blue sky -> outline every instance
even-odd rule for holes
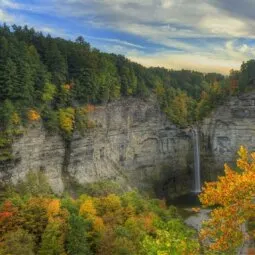
[[[123,54],[135,61],[147,66],[161,66],[176,69],[192,69],[205,72],[214,71],[228,73],[230,69],[239,69],[241,62],[255,57],[255,0],[122,0],[0,0],[0,23],[23,25],[26,24],[51,35],[74,40],[80,34],[93,46],[103,51]]]

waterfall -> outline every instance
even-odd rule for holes
[[[201,191],[201,184],[200,167],[200,156],[199,139],[199,132],[197,127],[196,127],[192,129],[193,138],[194,162],[194,192],[196,193],[200,193]]]

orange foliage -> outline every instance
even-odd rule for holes
[[[154,232],[155,230],[155,228],[153,224],[155,220],[158,217],[155,214],[150,212],[151,213],[149,213],[146,215],[142,217],[142,219],[143,225],[147,233],[148,232]]]
[[[0,242],[4,233],[5,234],[8,231],[16,229],[18,227],[17,222],[15,218],[16,214],[17,214],[18,210],[11,202],[7,200],[3,205],[0,212]]]
[[[31,121],[38,121],[40,118],[40,114],[35,110],[34,109],[30,109],[27,114],[28,119]]]
[[[196,213],[200,212],[201,209],[199,208],[195,208],[195,207],[191,209],[192,211]]]
[[[60,200],[58,199],[54,199],[51,201],[50,202],[47,209],[47,215],[50,220],[53,217],[58,215],[60,211]]]
[[[202,193],[200,196],[200,200],[204,206],[217,206],[211,213],[211,217],[205,224],[200,233],[200,237],[204,240],[210,239],[209,248],[212,250],[222,252],[228,251],[234,249],[240,245],[245,238],[244,234],[241,229],[241,225],[254,216],[255,208],[254,200],[255,194],[255,153],[253,153],[249,156],[248,152],[242,145],[239,151],[239,158],[237,161],[237,167],[241,170],[238,172],[234,171],[227,165],[225,165],[225,176],[219,177],[219,181],[215,182],[206,183]]]
[[[246,255],[255,255],[255,249],[253,248],[249,248],[248,250],[248,254]]]
[[[12,217],[15,211],[16,211],[15,208],[11,202],[7,200],[7,201],[4,202],[2,209],[0,213],[0,222],[1,222],[11,217],[11,215]]]
[[[97,216],[93,216],[95,217],[91,217],[91,219],[93,223],[93,229],[98,232],[103,232],[105,230],[105,226],[102,218]]]
[[[7,219],[12,216],[13,216],[13,212],[9,212],[3,211],[5,212],[0,212],[0,221],[3,221]]]

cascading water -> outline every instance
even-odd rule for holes
[[[197,127],[196,127],[192,129],[193,138],[194,156],[194,189],[194,193],[200,193],[201,191],[201,184],[200,167],[200,156],[199,139],[199,132]]]

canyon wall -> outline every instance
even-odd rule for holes
[[[224,163],[228,163],[229,165],[234,166],[237,155],[237,151],[240,147],[242,145],[246,146],[250,151],[255,151],[255,92],[251,92],[239,96],[233,97],[228,100],[214,111],[209,118],[205,119],[201,127],[201,158],[203,179],[214,180],[218,174],[222,174],[224,167]]]
[[[0,166],[0,179],[5,182],[9,181],[16,183],[20,180],[24,179],[28,171],[42,171],[46,174],[53,189],[57,193],[61,193],[68,182],[76,182],[81,184],[105,180],[112,180],[117,181],[128,187],[135,187],[148,191],[154,191],[159,195],[182,193],[186,192],[190,189],[192,178],[192,167],[193,157],[191,140],[188,133],[171,124],[160,110],[156,100],[152,98],[146,101],[130,98],[131,99],[117,101],[103,106],[98,106],[93,113],[90,113],[89,119],[95,122],[96,127],[88,130],[84,135],[75,132],[71,141],[68,146],[59,135],[49,136],[41,126],[31,127],[13,144],[13,151],[14,161]]]
[[[129,99],[116,101],[103,106],[97,106],[95,110],[89,117],[97,126],[86,131],[84,135],[75,132],[69,145],[60,136],[47,134],[39,122],[35,127],[29,127],[20,138],[15,141],[12,148],[14,159],[10,162],[0,164],[0,180],[5,183],[10,181],[14,183],[24,179],[29,170],[45,172],[55,193],[62,193],[70,183],[77,183],[82,184],[105,180],[117,181],[127,188],[134,187],[155,193],[159,196],[171,196],[187,192],[192,189],[193,175],[193,149],[191,133],[188,129],[182,130],[173,125],[160,110],[159,106],[154,98],[143,101],[139,99],[129,98]],[[218,174],[222,174],[224,162],[233,164],[237,150],[241,144],[246,145],[251,150],[255,151],[255,93],[250,93],[237,97],[233,97],[213,112],[210,117],[204,120],[200,127],[201,167],[203,180],[214,180]]]

